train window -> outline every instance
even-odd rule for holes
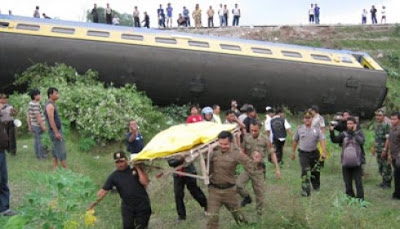
[[[157,43],[172,44],[177,44],[177,40],[173,38],[168,38],[156,37],[155,40]]]
[[[125,34],[122,34],[121,37],[122,39],[133,40],[139,41],[143,41],[143,39],[144,39],[142,35]]]
[[[327,61],[331,61],[331,58],[325,55],[323,55],[311,54],[311,57],[315,60]]]
[[[90,36],[100,37],[104,37],[106,38],[110,36],[110,33],[109,32],[99,31],[89,30],[88,32],[87,30],[87,35]]]
[[[346,57],[342,57],[341,60],[343,63],[352,63],[354,62],[350,59],[352,58]]]
[[[0,22],[0,28],[5,28],[9,26],[9,22]]]
[[[221,49],[230,50],[237,51],[241,51],[241,47],[236,45],[220,44]]]
[[[282,54],[287,57],[302,58],[302,55],[300,53],[291,51],[281,51]]]
[[[75,29],[71,28],[54,27],[53,27],[52,30],[52,32],[57,33],[69,34],[73,34],[75,33]]]
[[[23,30],[38,31],[39,31],[40,27],[39,25],[22,24],[21,24],[18,24],[17,27],[17,29]]]
[[[269,49],[259,48],[253,48],[255,47],[251,48],[254,53],[262,54],[266,54],[271,55],[272,53],[273,52]]]
[[[204,48],[209,48],[209,44],[208,42],[194,41],[188,41],[189,46],[192,46]]]

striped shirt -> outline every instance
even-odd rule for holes
[[[41,126],[36,118],[36,114],[40,114],[41,118],[42,118],[42,122],[46,121],[44,119],[44,117],[42,112],[42,108],[39,102],[34,101],[30,101],[28,107],[28,113],[30,121],[32,126]]]

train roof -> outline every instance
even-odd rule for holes
[[[173,37],[192,38],[190,39],[196,38],[204,40],[216,40],[222,42],[227,42],[240,44],[253,45],[266,46],[274,48],[286,49],[290,51],[297,51],[316,52],[320,53],[340,55],[344,57],[348,56],[352,61],[350,62],[359,62],[361,67],[369,68],[375,70],[383,70],[366,52],[358,52],[347,50],[338,50],[322,48],[318,48],[299,45],[279,43],[266,41],[261,41],[237,38],[220,37],[218,36],[194,34],[169,30],[139,28],[135,28],[124,26],[118,26],[98,23],[84,22],[68,21],[56,19],[49,19],[28,17],[4,15],[5,14],[0,14],[0,19],[11,21],[27,23],[28,22],[43,24],[65,26],[77,28],[95,29],[104,30],[111,32],[122,32],[139,33],[145,35],[164,35]],[[355,55],[361,57],[365,63],[352,57]]]

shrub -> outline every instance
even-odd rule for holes
[[[162,128],[166,126],[166,119],[162,113],[152,106],[152,102],[144,93],[137,91],[136,86],[128,84],[122,87],[117,88],[112,85],[106,85],[98,81],[97,73],[91,70],[82,75],[78,74],[74,68],[61,64],[57,64],[53,66],[49,66],[45,64],[36,64],[25,71],[21,74],[16,76],[15,85],[27,85],[28,89],[37,88],[42,92],[42,102],[47,98],[47,88],[52,87],[57,87],[60,93],[60,98],[57,104],[62,119],[66,121],[67,126],[71,125],[76,128],[81,135],[92,138],[97,141],[102,141],[119,140],[126,129],[127,123],[130,119],[135,119],[141,127],[142,133],[145,137],[150,137]],[[15,94],[10,97],[10,104],[13,104],[20,112],[18,117],[24,121],[25,111],[30,98],[24,94]]]
[[[68,170],[60,170],[50,173],[31,173],[32,177],[37,184],[36,189],[28,193],[22,206],[19,210],[19,214],[10,218],[3,228],[17,229],[22,228],[47,228],[62,229],[67,228],[72,229],[90,227],[94,226],[95,218],[92,217],[93,212],[86,213],[86,209],[91,202],[95,200],[95,193],[96,189],[95,185],[89,177],[74,173]]]

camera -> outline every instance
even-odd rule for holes
[[[332,126],[337,126],[338,125],[338,121],[331,121],[330,124]]]

